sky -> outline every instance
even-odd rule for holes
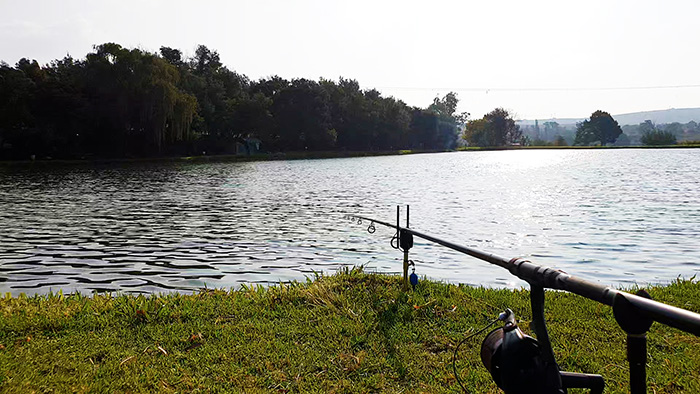
[[[658,109],[700,107],[700,54],[698,50],[700,3],[696,0],[632,1],[600,0],[533,0],[463,1],[313,0],[195,1],[159,0],[0,0],[0,59],[12,65],[24,56],[44,64],[67,55],[82,59],[97,44],[111,42],[155,52],[162,46],[177,48],[190,56],[200,43],[218,52],[224,65],[254,80],[276,74],[284,78],[335,79],[342,77],[356,79],[364,89],[375,88],[410,105],[425,107],[436,97],[455,90],[460,100],[458,110],[477,118],[497,107],[507,108],[519,119],[582,118],[599,109],[616,114]]]

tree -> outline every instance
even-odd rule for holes
[[[33,150],[35,144],[32,140],[31,131],[35,124],[35,115],[33,110],[36,92],[36,84],[22,70],[10,67],[3,62],[0,66],[0,154],[4,153],[2,148],[5,143],[11,144],[15,150],[16,157],[25,157],[30,154],[34,154]]]
[[[204,74],[216,72],[223,65],[220,61],[220,57],[217,51],[212,51],[208,49],[205,45],[199,45],[195,51],[195,55],[193,59],[191,59],[191,66],[196,72]]]
[[[457,106],[459,102],[456,92],[449,92],[443,97],[435,97],[434,102],[427,108],[438,116],[437,135],[436,145],[432,149],[452,149],[456,148],[459,137],[458,125],[463,125],[468,119],[469,113],[465,112],[461,113],[456,113]]]
[[[195,56],[186,62],[187,66],[183,73],[184,77],[184,88],[196,97],[198,105],[198,109],[193,128],[195,132],[201,135],[201,147],[208,152],[221,153],[231,153],[236,141],[242,134],[249,133],[248,125],[243,116],[236,113],[241,103],[249,104],[251,84],[247,77],[230,70],[221,64],[219,54],[203,45],[199,45],[195,52]]]
[[[623,132],[618,138],[614,144],[616,146],[629,146],[631,145],[631,141],[628,135]]]
[[[135,49],[130,50],[113,43],[106,43],[95,47],[95,52],[88,54],[85,65],[86,71],[86,93],[90,99],[94,125],[91,129],[87,144],[92,151],[109,155],[120,155],[135,154],[144,155],[162,152],[163,145],[188,140],[190,136],[190,128],[197,106],[196,97],[179,90],[180,74],[177,68],[162,58],[154,54]]]
[[[554,136],[559,135],[563,132],[563,128],[557,122],[553,121],[547,121],[549,122],[544,122],[543,127],[544,125],[544,135],[543,137],[546,141]]]
[[[438,134],[439,130],[439,116],[433,111],[423,109],[414,107],[411,113],[410,129],[409,134],[409,144],[411,148],[422,149],[432,149],[439,144]]]
[[[276,121],[276,132],[274,138],[274,146],[281,150],[324,150],[333,149],[337,140],[337,133],[332,128],[328,93],[317,82],[305,79],[294,79],[290,86],[281,91],[271,107],[271,111]]]
[[[367,142],[370,150],[381,149],[398,149],[406,144],[410,120],[406,104],[391,97],[381,97],[380,93],[374,89],[365,92],[365,102],[368,109],[368,116],[365,120],[367,129],[370,130],[371,141]]]
[[[322,79],[318,82],[300,79],[288,81],[276,76],[254,82],[223,65],[218,53],[200,44],[193,57],[185,58],[180,50],[163,46],[158,53],[126,48],[116,43],[99,44],[83,59],[64,58],[43,66],[36,61],[21,59],[14,68],[0,61],[0,155],[9,158],[35,156],[70,158],[91,156],[104,157],[145,156],[157,154],[232,153],[237,143],[253,136],[259,138],[266,150],[311,150],[344,149],[361,150],[426,149],[453,149],[458,139],[458,128],[468,120],[469,113],[457,113],[458,96],[453,92],[436,98],[428,108],[414,108],[393,97],[384,97],[376,89],[362,90],[356,80],[340,78],[338,82]]]
[[[261,93],[256,93],[239,101],[238,100],[235,111],[234,123],[237,129],[240,130],[240,135],[256,136],[262,140],[269,140],[271,135],[273,123],[272,115],[269,110],[272,104],[272,99]]]
[[[167,61],[174,66],[179,67],[184,64],[182,57],[182,53],[180,50],[162,46],[160,50],[161,57]]]
[[[491,139],[488,135],[489,134],[487,122],[484,118],[479,119],[475,119],[468,122],[465,127],[462,138],[471,146],[489,146]]]
[[[641,138],[642,144],[647,145],[651,145],[655,146],[662,145],[675,145],[677,141],[675,136],[672,132],[660,130],[655,128],[655,129],[643,131]]]
[[[609,143],[614,143],[618,137],[623,133],[617,121],[615,121],[609,113],[599,110],[592,113],[590,118],[578,124],[576,134],[574,145],[590,145],[597,142],[604,146]]]
[[[556,146],[568,146],[568,144],[563,136],[559,135],[558,134],[554,141],[553,145]]]
[[[360,150],[371,150],[374,146],[374,139],[370,137],[373,127],[369,124],[370,112],[367,108],[374,103],[369,103],[360,87],[359,83],[355,80],[340,77],[338,82],[322,78],[319,83],[328,94],[332,127],[337,133],[337,147],[341,149]]]
[[[683,134],[683,125],[682,125],[678,122],[675,122],[668,124],[664,127],[664,131],[668,132],[674,135],[675,136],[682,136]]]
[[[657,128],[655,124],[650,120],[645,120],[645,121],[639,124],[639,132],[643,134],[644,133],[646,133],[657,130]]]
[[[466,125],[463,137],[471,146],[503,146],[517,144],[522,142],[522,131],[508,111],[502,108],[497,108],[487,114],[481,119],[469,121]]]
[[[439,116],[451,118],[455,114],[457,106],[459,101],[455,92],[448,92],[443,98],[435,97],[433,103],[428,108],[428,109],[436,112]]]

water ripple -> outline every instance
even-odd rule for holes
[[[347,159],[195,164],[136,163],[119,165],[74,165],[53,167],[17,166],[0,168],[0,291],[14,294],[56,291],[155,293],[167,291],[191,292],[203,287],[237,287],[243,284],[271,284],[295,280],[359,264],[374,272],[400,273],[402,256],[387,245],[393,231],[379,227],[373,236],[366,233],[366,224],[359,226],[341,219],[348,211],[391,221],[397,204],[412,205],[411,226],[450,240],[507,257],[524,257],[603,284],[623,285],[668,282],[680,275],[689,277],[700,272],[700,181],[700,150],[526,151],[453,153]],[[438,280],[499,287],[516,287],[524,284],[501,269],[418,239],[410,256],[417,262],[416,273]]]

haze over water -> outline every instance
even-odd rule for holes
[[[636,150],[542,150],[447,153],[363,158],[211,164],[133,163],[116,165],[14,166],[0,168],[0,292],[25,293],[116,291],[153,293],[171,291],[191,292],[203,287],[237,287],[243,284],[270,284],[313,277],[315,272],[331,273],[344,266],[365,265],[367,270],[392,273],[401,271],[401,254],[389,246],[392,230],[378,226],[375,235],[366,231],[368,223],[358,225],[342,218],[347,212],[394,221],[396,205],[411,204],[411,227],[452,241],[506,257],[523,257],[605,285],[627,286],[632,284],[665,283],[681,276],[687,278],[700,272],[700,149]],[[416,273],[437,280],[500,287],[518,287],[524,285],[505,270],[417,239],[410,256],[416,263]]]

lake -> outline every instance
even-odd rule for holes
[[[367,223],[359,225],[343,218],[347,212],[395,222],[396,205],[411,205],[411,228],[504,257],[523,257],[605,285],[623,286],[666,283],[680,276],[686,279],[700,272],[700,149],[629,149],[621,150],[530,150],[444,153],[358,158],[234,163],[139,163],[60,165],[16,165],[0,167],[0,293],[99,292],[155,293],[172,291],[191,292],[201,288],[237,288],[244,284],[275,284],[335,272],[340,268],[362,265],[369,271],[401,273],[402,254],[389,246],[393,231],[379,225],[375,234],[367,233]],[[449,282],[496,287],[519,287],[525,284],[501,268],[417,239],[411,254],[418,275]]]

